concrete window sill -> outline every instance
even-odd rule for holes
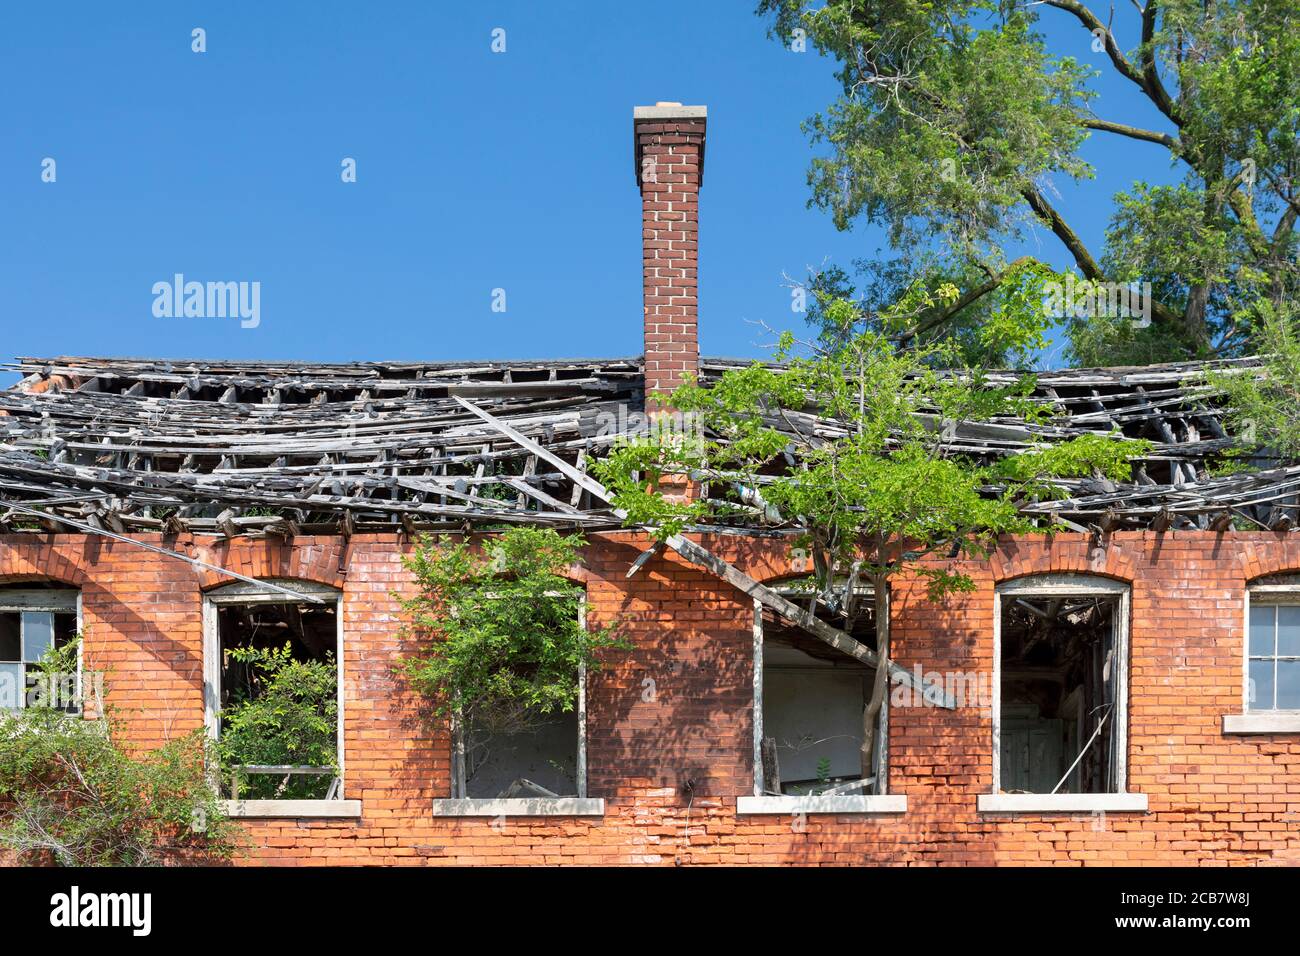
[[[1222,716],[1222,732],[1226,735],[1290,734],[1300,734],[1300,712],[1274,712],[1266,713],[1229,714]]]
[[[979,794],[977,804],[979,812],[1002,813],[1050,813],[1145,812],[1149,809],[1147,795],[1141,793],[1077,794]]]
[[[248,818],[359,818],[361,814],[361,800],[241,800],[235,801],[227,800],[222,802],[224,811],[231,817]]]
[[[447,817],[549,817],[603,816],[605,808],[603,798],[555,797],[536,797],[532,798],[486,798],[434,799],[432,808],[434,816]]]
[[[901,814],[907,811],[907,795],[840,795],[818,796],[773,796],[738,797],[737,804],[737,814]]]

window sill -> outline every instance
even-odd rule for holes
[[[440,817],[498,817],[603,816],[605,811],[604,798],[554,797],[536,797],[532,798],[486,798],[434,799],[432,809],[433,815]]]
[[[1063,794],[978,794],[977,807],[980,812],[1003,813],[1085,813],[1108,812],[1148,812],[1148,795],[1141,793]]]
[[[901,814],[907,811],[907,795],[866,795],[776,796],[761,796],[739,797],[737,801],[737,814],[746,814]]]
[[[229,817],[236,818],[359,818],[361,814],[361,800],[275,800],[222,800],[222,807]]]
[[[1300,712],[1278,712],[1276,713],[1261,713],[1227,714],[1222,716],[1222,733],[1226,735],[1287,734],[1300,734]]]

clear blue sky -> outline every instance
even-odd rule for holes
[[[875,229],[839,234],[825,214],[806,208],[805,171],[812,152],[798,124],[836,95],[828,59],[789,52],[769,39],[749,0],[661,0],[650,6],[589,2],[103,2],[6,4],[0,12],[0,290],[3,303],[1,356],[84,354],[332,360],[416,360],[631,355],[640,353],[639,200],[632,172],[631,109],[663,99],[709,106],[710,126],[701,214],[701,340],[705,354],[759,355],[762,335],[748,320],[797,325],[781,275],[876,253],[883,239]],[[155,318],[151,286],[180,272],[189,279],[261,282],[261,325],[247,330],[231,319]],[[1093,140],[1086,154],[1111,172],[1084,187],[1058,183],[1066,216],[1098,252],[1112,194],[1133,178],[1125,160],[1158,147]],[[1103,116],[1156,124],[1117,80],[1105,80]],[[1058,15],[1045,20],[1094,63],[1087,34]],[[1036,251],[1064,266],[1054,238],[1044,234]],[[356,158],[358,183],[340,182],[342,158]],[[506,289],[508,312],[490,311],[492,288]],[[507,53],[491,53],[491,30],[506,29]],[[57,161],[57,183],[40,182],[43,158]],[[194,27],[207,30],[207,53],[190,51]]]

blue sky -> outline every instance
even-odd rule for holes
[[[805,171],[812,154],[799,122],[834,99],[832,63],[811,53],[794,54],[769,39],[749,0],[660,0],[651,7],[591,2],[188,3],[169,2],[6,4],[0,14],[0,294],[5,302],[0,356],[74,354],[327,360],[417,360],[632,355],[641,352],[639,199],[633,176],[631,109],[661,100],[708,104],[710,125],[701,213],[701,345],[705,354],[763,355],[757,319],[782,328],[797,324],[781,274],[877,253],[883,241],[876,229],[838,233],[826,214],[806,207]],[[1059,182],[1059,206],[1098,253],[1112,194],[1130,182],[1140,159],[1167,168],[1158,147],[1093,138],[1084,154],[1108,172],[1082,187]],[[234,319],[156,318],[151,288],[177,273],[188,279],[261,282],[261,325],[245,330]],[[1118,80],[1105,78],[1100,113],[1108,118],[1158,125]],[[1059,15],[1044,18],[1050,35],[1066,37],[1080,59],[1097,61],[1085,32]],[[1059,266],[1066,261],[1049,233],[1028,246]],[[340,182],[343,158],[357,160],[357,183]],[[191,52],[191,29],[206,29],[207,53]],[[491,30],[506,30],[506,53],[491,52]],[[507,312],[491,311],[492,289],[506,289]],[[57,182],[40,181],[45,157],[57,162]]]

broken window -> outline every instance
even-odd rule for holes
[[[876,781],[882,779],[884,706],[873,720],[871,752],[864,751],[865,728],[876,670],[835,649],[773,613],[756,605],[755,644],[755,795],[858,795],[884,792]],[[858,592],[852,616],[814,600],[807,588],[774,587],[779,594],[804,607],[815,607],[816,615],[870,648],[876,647],[876,627],[872,592]]]
[[[998,630],[995,683],[995,792],[1039,794],[1071,793],[1080,794],[1122,793],[1125,789],[1128,588],[1118,582],[1078,575],[1015,580],[998,588]]]
[[[547,714],[524,706],[507,713],[496,710],[476,723],[455,719],[452,728],[453,751],[452,797],[477,799],[586,797],[585,739],[586,713],[586,668],[578,668],[576,702],[572,710],[553,710]],[[585,612],[582,601],[574,600],[560,613],[569,613],[584,623]],[[562,596],[547,591],[547,597],[557,599]]]
[[[1295,578],[1277,578],[1265,581],[1251,588],[1249,595],[1246,706],[1248,712],[1277,712],[1300,711],[1300,581]]]
[[[20,588],[0,589],[0,709],[17,709],[37,702],[69,711],[77,711],[79,704],[79,665],[74,673],[52,675],[51,682],[39,681],[35,665],[53,650],[67,646],[78,634],[78,591],[30,584]]]
[[[342,799],[342,755],[338,743],[341,729],[339,591],[324,586],[294,581],[275,582],[293,595],[241,583],[223,587],[205,596],[205,696],[209,731],[217,741],[221,792],[232,799]]]

